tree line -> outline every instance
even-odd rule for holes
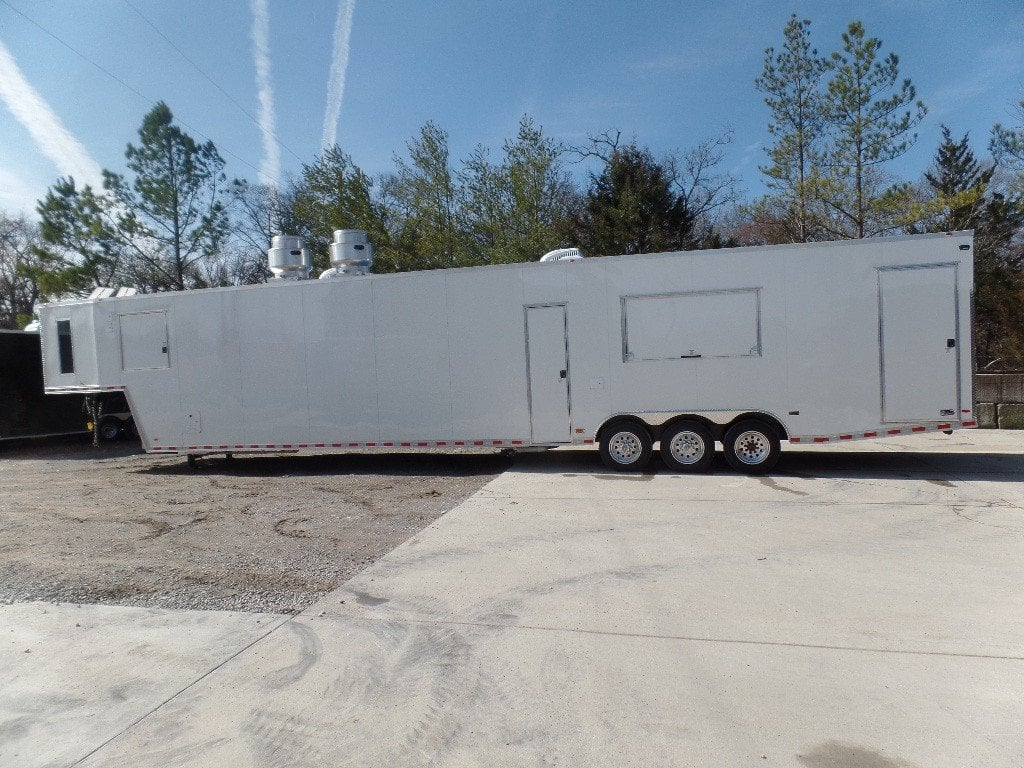
[[[327,268],[327,247],[334,229],[365,229],[376,247],[375,271],[386,272],[529,261],[556,247],[580,246],[587,255],[622,254],[870,237],[882,235],[974,229],[976,234],[975,341],[980,368],[1024,368],[1024,127],[994,125],[983,157],[976,155],[967,135],[957,136],[945,125],[931,166],[913,181],[896,177],[891,167],[917,140],[916,129],[928,112],[910,79],[901,76],[899,58],[854,20],[843,33],[836,50],[820,55],[812,40],[811,21],[793,16],[784,28],[780,45],[766,49],[762,72],[753,80],[769,111],[765,194],[753,201],[739,199],[738,180],[721,169],[729,132],[664,156],[614,130],[593,136],[581,146],[564,146],[524,115],[515,134],[497,148],[478,146],[466,159],[453,160],[444,128],[428,121],[395,157],[391,171],[372,177],[340,147],[331,147],[303,165],[298,175],[280,188],[225,177],[225,163],[212,142],[199,143],[176,125],[170,107],[160,102],[143,119],[136,141],[125,148],[126,175],[105,171],[101,190],[59,178],[38,204],[38,224],[0,213],[0,327],[18,327],[29,319],[36,301],[117,285],[150,292],[258,282],[268,278],[264,254],[274,233],[287,232],[306,237],[317,269]],[[576,162],[590,169],[580,185],[570,171]]]

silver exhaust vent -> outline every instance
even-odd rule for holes
[[[275,278],[301,280],[308,279],[312,265],[310,255],[301,237],[290,235],[277,235],[272,238],[272,246],[268,251],[268,265]]]
[[[333,279],[341,277],[367,274],[373,262],[373,249],[367,238],[366,232],[361,230],[334,230],[334,239],[330,246],[330,259],[333,267],[320,274],[320,279]]]

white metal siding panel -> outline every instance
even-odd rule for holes
[[[527,405],[526,357],[523,323],[522,286],[521,272],[506,270],[500,278],[482,271],[451,272],[447,277],[447,320],[451,365],[450,373],[453,420],[453,436],[457,438],[507,438],[528,439],[530,426]]]
[[[799,416],[786,417],[791,432],[798,434],[828,434],[861,425],[877,424],[880,417],[877,357],[878,353],[876,267],[883,250],[879,244],[865,242],[856,246],[844,242],[821,250],[793,248],[781,277],[790,283],[785,290],[788,315],[789,350],[786,373],[789,378],[780,386],[774,387],[776,407],[785,416],[789,410],[799,410]]]
[[[380,439],[374,353],[373,302],[370,278],[353,277],[329,281],[309,281],[303,285],[307,357],[310,430],[310,442],[362,441],[376,441]]]
[[[586,262],[575,262],[567,272],[568,282],[567,321],[569,332],[569,381],[573,431],[574,437],[593,437],[610,410],[610,365],[621,365],[621,355],[615,360],[609,360],[608,349],[618,347],[620,326],[615,313],[607,310],[608,306],[615,307],[617,296],[609,298],[607,275],[604,269],[583,269],[577,268]]]
[[[302,292],[299,285],[279,283],[258,290],[238,292],[240,374],[245,426],[244,443],[308,442],[308,401],[302,303]]]
[[[445,273],[437,271],[396,276],[373,282],[373,294],[376,355],[376,384],[379,395],[381,439],[448,439],[452,437],[452,411],[446,315]]]
[[[238,327],[251,321],[238,301],[239,293],[217,292],[189,292],[180,295],[176,310],[170,318],[170,364],[176,375],[180,408],[175,414],[175,427],[179,434],[178,439],[188,444],[206,444],[215,439],[219,443],[236,443],[246,439],[242,395],[244,384],[240,358],[244,351],[239,340]],[[153,373],[145,379],[140,371],[139,383],[154,380]],[[167,439],[166,428],[158,436]]]
[[[568,278],[571,271],[582,262],[568,262],[564,263],[550,262],[526,264],[513,269],[521,274],[522,296],[521,304],[540,304],[565,302],[567,295]],[[506,270],[496,270],[492,279],[509,286],[509,276],[500,274]]]

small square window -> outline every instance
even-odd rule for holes
[[[70,320],[57,320],[57,333],[59,356],[60,374],[69,374],[74,373],[74,361]]]

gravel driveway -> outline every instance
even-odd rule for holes
[[[206,459],[194,473],[183,458],[145,455],[125,444],[97,448],[82,443],[0,450],[0,602],[39,600],[184,608],[298,612],[468,497],[510,464],[508,458],[485,452],[305,455],[257,455]]]

